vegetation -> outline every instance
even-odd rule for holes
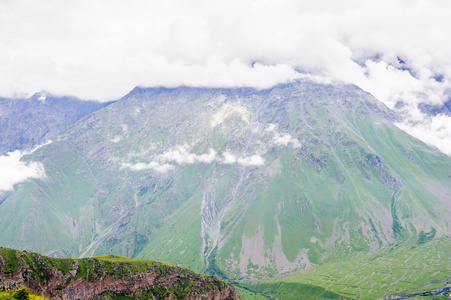
[[[0,292],[0,300],[48,300],[48,299],[38,295],[35,295],[31,294],[30,290],[24,287],[19,288],[21,289],[14,290],[7,292]]]
[[[115,294],[109,291],[105,291],[102,299],[147,299],[152,298],[161,299],[169,295],[181,299],[190,294],[195,295],[205,295],[210,291],[227,291],[232,286],[212,276],[198,273],[167,263],[148,260],[133,260],[126,257],[115,255],[108,255],[78,259],[63,259],[47,257],[36,253],[24,252],[12,249],[0,248],[0,274],[8,274],[16,272],[26,267],[28,273],[38,286],[44,286],[51,280],[56,272],[61,272],[62,276],[72,273],[63,285],[56,286],[54,290],[63,290],[74,280],[81,278],[91,282],[95,282],[107,278],[114,280],[122,279],[134,282],[134,275],[145,273],[157,273],[155,284],[138,289],[134,295],[130,297],[130,291],[123,294]],[[4,297],[14,297],[10,299],[28,299],[29,291],[26,287],[13,292],[5,293]]]
[[[422,244],[426,243],[430,241],[435,237],[436,233],[436,232],[435,228],[432,228],[432,229],[430,232],[426,233],[424,231],[420,231],[420,232],[418,235],[418,244]]]
[[[406,297],[432,297],[433,292],[445,286],[451,279],[449,268],[451,261],[451,238],[442,237],[418,245],[415,239],[391,245],[375,253],[362,255],[351,259],[333,261],[288,277],[282,277],[253,286],[252,289],[266,295],[277,297],[281,295],[280,299],[295,299],[294,296],[315,287],[324,289],[339,297],[366,299],[375,299],[390,295],[402,295]],[[445,296],[434,296],[439,300]]]

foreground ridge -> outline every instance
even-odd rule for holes
[[[133,260],[129,258],[115,255],[109,255],[78,259],[67,258],[63,259],[53,258],[34,253],[24,252],[12,249],[0,248],[0,290],[7,291],[16,289],[22,286],[26,286],[34,293],[53,299],[115,299],[120,298],[125,299],[239,299],[235,287],[212,276],[201,274],[167,263],[148,260]]]

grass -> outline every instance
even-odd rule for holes
[[[280,282],[276,283],[265,283],[259,284],[252,286],[253,290],[264,295],[268,295],[269,298],[274,297],[281,300],[311,299],[342,299],[347,298],[339,294],[329,291],[322,287],[319,287],[314,285],[298,283],[290,282]]]
[[[451,280],[451,272],[449,268],[451,261],[451,239],[443,237],[424,243],[420,244],[415,240],[406,241],[402,243],[389,246],[373,254],[362,255],[348,260],[330,262],[302,272],[296,275],[274,279],[263,284],[267,294],[278,293],[274,285],[281,284],[305,284],[320,287],[344,297],[360,299],[376,299],[390,294],[413,295],[418,295],[438,289]],[[294,293],[295,288],[291,288],[289,293]],[[255,291],[263,291],[256,286]]]

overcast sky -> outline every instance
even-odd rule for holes
[[[272,1],[223,0],[167,0],[163,1],[133,0],[126,1],[106,0],[75,1],[69,0],[0,0],[0,96],[22,96],[45,90],[52,93],[73,95],[86,99],[98,99],[102,101],[120,98],[135,86],[177,85],[210,86],[244,86],[267,87],[309,74],[317,79],[353,83],[368,91],[392,108],[399,101],[403,101],[406,121],[401,127],[451,156],[451,118],[443,116],[429,118],[417,110],[416,104],[421,102],[441,104],[450,98],[451,67],[451,1],[380,0],[374,1],[361,0],[329,1],[276,0]]]

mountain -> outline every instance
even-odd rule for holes
[[[136,261],[125,257],[111,255],[80,259],[59,259],[43,256],[39,254],[23,252],[12,249],[0,248],[0,290],[12,290],[24,286],[30,289],[33,293],[53,299],[191,299],[239,300],[234,287],[212,276],[196,273],[189,270],[166,263],[147,260]]]
[[[140,259],[152,257],[243,283],[262,281],[277,275],[298,273],[370,253],[376,253],[398,243],[445,238],[451,234],[451,158],[433,149],[394,126],[399,117],[371,95],[353,85],[328,85],[305,81],[298,81],[263,90],[244,88],[229,89],[180,87],[176,88],[136,88],[121,99],[81,119],[55,141],[24,157],[28,161],[40,161],[45,168],[46,179],[33,179],[20,185],[0,206],[0,229],[2,246],[36,251],[57,257],[84,256],[112,253]],[[416,265],[418,261],[406,260],[406,264]]]
[[[424,113],[430,116],[435,116],[441,114],[445,115],[446,116],[451,116],[451,99],[449,99],[449,100],[441,105],[437,105],[425,104],[423,103],[419,104],[419,109]]]
[[[112,103],[103,103],[92,101],[84,101],[74,97],[60,97],[44,92],[34,94],[31,98],[23,99],[0,98],[0,155],[4,155],[8,152],[16,150],[29,150],[37,146],[55,138],[62,133],[80,119],[93,112]]]

